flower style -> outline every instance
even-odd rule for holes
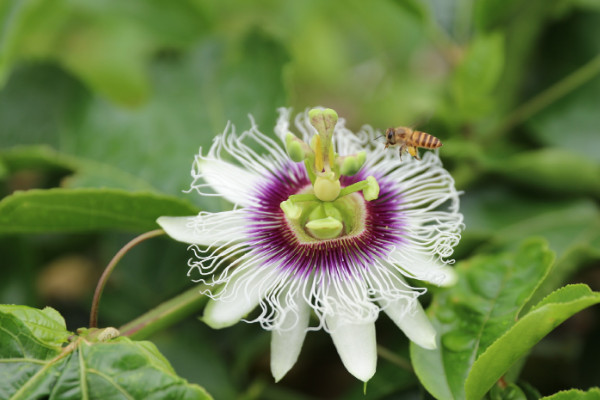
[[[286,149],[258,131],[254,121],[250,130],[237,136],[231,124],[215,140],[207,155],[198,154],[194,163],[192,188],[202,195],[219,195],[236,205],[231,211],[214,213],[204,212],[192,217],[160,217],[157,222],[174,239],[190,244],[195,256],[189,262],[189,277],[217,289],[206,292],[211,298],[205,310],[203,320],[214,329],[230,326],[244,318],[258,305],[260,312],[250,322],[257,322],[272,332],[271,351],[271,370],[276,381],[280,380],[297,361],[307,330],[325,329],[330,335],[345,367],[357,378],[366,382],[373,376],[376,366],[375,320],[383,310],[414,343],[426,348],[436,348],[435,332],[417,299],[426,289],[411,287],[403,278],[408,277],[440,285],[452,285],[456,279],[448,259],[460,237],[463,216],[458,212],[458,196],[453,180],[434,153],[428,152],[421,161],[411,159],[400,162],[397,153],[384,151],[371,127],[365,127],[356,135],[346,129],[333,110],[315,109],[297,116],[295,122],[301,138],[289,132],[290,110],[280,108],[280,117],[275,129]]]

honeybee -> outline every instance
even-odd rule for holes
[[[418,148],[434,149],[442,146],[442,142],[434,136],[421,131],[414,130],[408,127],[399,127],[395,128],[388,128],[385,133],[386,142],[385,146],[386,150],[388,147],[399,146],[400,159],[402,159],[403,152],[406,151],[412,156],[419,160]]]

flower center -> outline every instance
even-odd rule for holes
[[[361,233],[365,227],[364,223],[366,211],[363,198],[358,193],[353,193],[330,202],[325,202],[318,200],[297,201],[293,206],[297,207],[296,214],[284,213],[287,222],[289,226],[301,242],[313,242],[321,240],[333,239],[345,236],[355,236]]]
[[[379,185],[373,176],[343,188],[340,183],[341,175],[352,176],[362,168],[366,158],[365,152],[339,157],[333,148],[333,132],[338,119],[336,112],[330,109],[314,109],[309,112],[310,123],[318,131],[311,139],[309,145],[291,133],[286,134],[286,148],[291,159],[296,162],[303,162],[312,187],[303,193],[292,195],[280,204],[288,223],[299,239],[307,242],[332,239],[361,232],[364,228],[365,209],[364,202],[376,199],[379,195]],[[357,195],[360,190],[364,196]]]

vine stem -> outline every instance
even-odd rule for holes
[[[412,364],[406,359],[398,355],[389,349],[380,345],[377,345],[377,353],[381,358],[385,359],[399,367],[405,370],[413,372]]]
[[[493,140],[498,135],[509,130],[528,119],[557,100],[576,89],[596,76],[600,71],[600,55],[598,55],[570,74],[547,89],[527,101],[508,115],[504,121],[496,131],[491,135]]]
[[[156,230],[150,231],[140,235],[130,241],[116,253],[107,266],[100,278],[96,287],[91,307],[89,327],[92,328],[97,328],[98,311],[100,299],[105,285],[112,272],[118,263],[128,251],[140,243],[148,239],[165,234],[165,233],[161,228]]]
[[[193,287],[173,298],[164,302],[132,321],[120,327],[119,329],[121,336],[126,336],[136,340],[143,340],[159,330],[164,329],[178,322],[201,309],[208,299],[204,293],[208,288],[205,284]]]

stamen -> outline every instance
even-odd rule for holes
[[[376,180],[373,176],[369,176],[365,180],[357,182],[342,189],[339,194],[339,198],[343,197],[349,194],[354,192],[363,191],[363,195],[367,201],[369,201],[377,199],[379,194],[379,186]]]
[[[351,156],[339,157],[337,161],[341,175],[350,176],[354,175],[361,169],[364,164],[366,160],[366,151],[361,151],[356,154]]]
[[[295,162],[299,162],[304,161],[308,157],[311,152],[310,147],[306,145],[303,141],[299,139],[294,135],[292,133],[288,132],[285,139],[286,143],[286,148],[287,152],[291,159]]]
[[[303,209],[297,205],[290,199],[287,200],[280,203],[280,207],[286,216],[287,217],[292,220],[298,220],[301,216]]]

